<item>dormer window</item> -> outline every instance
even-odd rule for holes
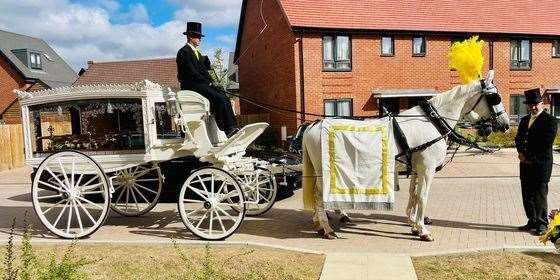
[[[41,70],[43,67],[42,68],[41,53],[31,52],[29,54],[29,67],[32,69],[36,69]]]

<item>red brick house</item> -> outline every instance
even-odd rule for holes
[[[17,101],[17,97],[13,92],[14,89],[26,90],[30,91],[46,89],[70,85],[74,82],[77,76],[73,70],[47,43],[40,39],[13,33],[0,30],[0,123],[12,124],[21,122],[20,115],[20,107]]]
[[[162,59],[131,60],[104,62],[99,62],[87,61],[88,68],[80,70],[79,77],[74,83],[74,85],[109,84],[131,84],[146,79],[176,91],[181,88],[177,79],[177,70],[175,58],[160,58]]]
[[[453,41],[477,34],[484,41],[485,71],[490,68],[496,71],[496,83],[503,97],[508,112],[514,119],[523,113],[522,94],[525,89],[539,87],[550,95],[552,113],[560,117],[560,25],[558,14],[558,2],[553,0],[531,1],[522,0],[494,1],[450,0],[428,1],[415,0],[403,2],[375,0],[273,0],[265,1],[243,0],[235,54],[235,60],[239,67],[240,93],[258,101],[308,113],[341,116],[345,115],[366,116],[376,115],[381,105],[393,111],[413,107],[419,100],[446,90],[459,83],[458,75],[447,67],[447,52]],[[300,114],[271,112],[272,127],[286,126],[292,132],[302,119],[309,120],[314,118]],[[253,105],[241,102],[242,115],[267,112]]]

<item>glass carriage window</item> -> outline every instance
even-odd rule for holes
[[[531,42],[528,40],[511,40],[510,45],[510,65],[511,69],[519,69],[526,70],[531,68]]]
[[[155,102],[156,122],[157,139],[170,139],[181,138],[181,131],[179,127],[175,123],[172,118],[169,114],[167,110],[166,103],[164,102]]]
[[[34,139],[32,148],[34,153],[47,153],[69,149],[96,152],[110,153],[110,151],[116,151],[120,153],[128,151],[132,152],[145,149],[142,104],[140,99],[99,99],[95,100],[84,100],[53,103],[30,106],[31,135]]]

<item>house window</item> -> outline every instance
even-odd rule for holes
[[[382,36],[381,39],[381,56],[393,56],[394,54],[394,42],[393,37],[389,36]]]
[[[524,39],[521,40],[511,40],[510,47],[510,65],[511,69],[531,69],[531,41]]]
[[[41,54],[32,52],[29,53],[30,60],[30,64],[29,64],[31,69],[42,69],[42,67]]]
[[[512,122],[519,123],[519,122],[523,116],[527,114],[527,112],[526,105],[522,102],[526,99],[525,98],[523,94],[511,94],[510,97],[510,119]]]
[[[349,36],[323,36],[323,70],[330,71],[347,71],[351,70],[351,44]]]
[[[560,39],[556,40],[554,40],[552,44],[552,57],[560,57]]]
[[[352,104],[352,99],[327,99],[325,100],[324,101],[324,115],[327,117],[336,117],[351,116],[353,115]]]
[[[412,40],[412,55],[415,56],[425,56],[426,52],[426,44],[425,37],[419,36],[415,36]]]
[[[553,116],[557,118],[560,118],[560,94],[556,93],[557,94],[551,94],[551,111]]]

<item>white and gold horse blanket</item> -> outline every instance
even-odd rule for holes
[[[362,121],[341,119],[326,119],[321,122],[321,145],[322,179],[322,197],[325,209],[360,209],[391,210],[394,202],[394,181],[395,157],[397,150],[394,140],[391,119],[387,117],[379,119]]]

